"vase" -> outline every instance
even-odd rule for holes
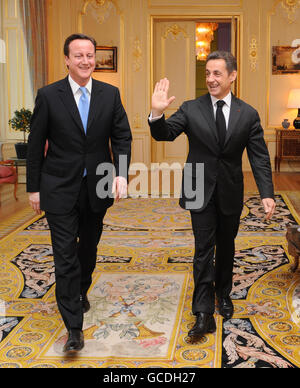
[[[300,129],[300,107],[298,110],[298,114],[296,118],[293,123],[295,129]]]
[[[18,160],[19,159],[26,159],[27,155],[27,148],[28,144],[26,143],[15,143],[15,148]]]
[[[290,121],[289,123],[288,119],[284,119],[283,123],[282,121],[282,126],[284,129],[288,129],[290,126]]]

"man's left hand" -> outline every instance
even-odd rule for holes
[[[265,219],[268,220],[273,216],[275,209],[276,205],[274,199],[270,198],[265,198],[261,200],[265,211]]]
[[[127,186],[127,181],[124,177],[120,176],[114,178],[112,189],[112,192],[115,196],[115,200],[118,202],[121,198],[126,198],[127,196],[127,190],[128,184]]]

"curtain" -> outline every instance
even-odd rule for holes
[[[46,85],[48,81],[48,66],[47,43],[47,23],[46,4],[47,0],[19,0],[21,13],[23,21],[24,33],[27,49],[27,54],[33,91],[34,95],[36,95],[38,89]]]

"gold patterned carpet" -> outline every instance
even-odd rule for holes
[[[282,192],[276,194],[277,210],[271,222],[263,222],[259,197],[255,193],[246,195],[240,230],[236,242],[236,250],[232,296],[235,307],[235,313],[232,319],[225,322],[216,310],[217,333],[205,336],[198,344],[189,344],[187,334],[195,319],[191,313],[191,303],[193,288],[192,267],[193,253],[193,239],[189,213],[179,207],[176,199],[126,199],[110,208],[105,219],[105,228],[98,249],[98,261],[89,295],[91,309],[85,316],[84,327],[85,347],[76,358],[65,357],[61,351],[67,335],[57,309],[54,293],[55,282],[51,243],[47,223],[44,217],[36,217],[1,239],[0,256],[0,368],[22,368],[118,367],[141,368],[151,367],[174,368],[190,367],[203,368],[298,368],[300,364],[300,269],[292,274],[290,269],[293,258],[288,255],[285,233],[287,226],[300,223],[296,210],[300,203],[300,195],[295,192]]]

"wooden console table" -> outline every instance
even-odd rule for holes
[[[275,167],[275,171],[280,171],[280,164],[282,160],[287,160],[300,161],[300,130],[290,129],[286,129],[276,128],[276,146]]]

